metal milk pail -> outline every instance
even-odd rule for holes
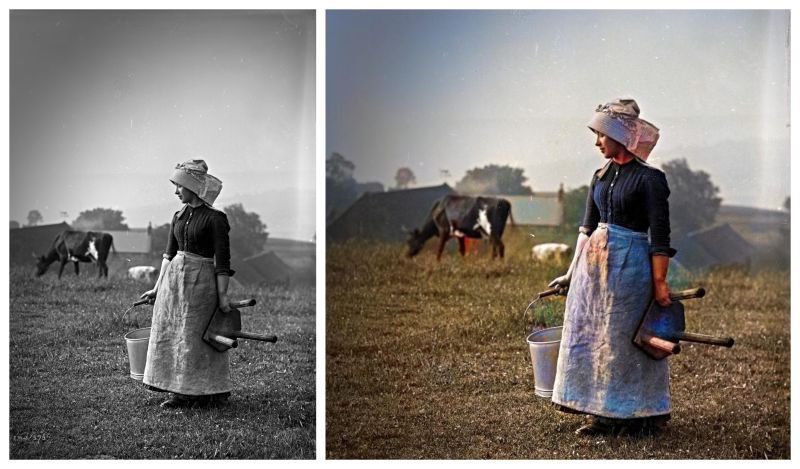
[[[127,347],[130,365],[130,374],[131,378],[141,381],[143,377],[147,354],[150,332],[150,327],[139,329],[127,333],[124,337]]]
[[[527,338],[533,367],[535,383],[535,395],[548,399],[552,397],[553,387],[563,326],[559,326],[541,330],[530,334]]]

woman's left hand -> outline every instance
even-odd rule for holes
[[[219,294],[219,307],[223,312],[227,313],[231,311],[231,308],[229,299],[227,295],[228,294]]]
[[[672,304],[670,297],[670,290],[667,282],[656,282],[654,286],[654,294],[655,300],[659,305],[664,307],[668,306]]]

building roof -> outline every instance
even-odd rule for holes
[[[424,221],[434,202],[445,195],[456,192],[446,184],[435,186],[364,194],[327,227],[327,239],[334,242],[340,242],[353,238],[386,241],[401,241],[405,239],[404,227],[409,229],[420,226]]]
[[[19,265],[32,264],[33,260],[32,253],[38,256],[46,254],[52,246],[54,240],[59,233],[65,230],[69,230],[72,228],[66,222],[56,224],[40,225],[32,227],[23,227],[10,230],[10,263]]]
[[[690,233],[672,244],[678,252],[675,257],[676,261],[686,268],[692,270],[732,265],[749,265],[754,251],[754,247],[735,231],[728,223]]]
[[[245,258],[234,267],[236,271],[235,276],[240,283],[254,285],[265,285],[277,283],[290,283],[292,278],[293,269],[284,262],[274,252],[270,251],[261,253]]]

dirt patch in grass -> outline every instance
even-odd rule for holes
[[[244,329],[272,333],[280,337],[276,344],[241,340],[238,348],[230,352],[232,377],[235,388],[228,407],[213,409],[160,410],[159,405],[167,395],[151,392],[129,377],[129,364],[123,335],[130,330],[149,326],[152,306],[139,306],[120,319],[125,310],[148,286],[124,278],[98,279],[85,274],[77,278],[70,271],[59,281],[52,272],[39,279],[31,278],[29,269],[12,269],[10,291],[10,457],[14,459],[75,459],[80,458],[171,459],[176,458],[315,459],[315,293],[313,288],[292,290],[278,288],[230,291],[233,299],[256,298],[258,305],[242,309]]]
[[[685,301],[688,331],[734,336],[737,344],[731,349],[685,344],[682,353],[670,359],[673,414],[666,431],[657,437],[626,436],[583,438],[573,435],[583,417],[556,412],[547,400],[535,396],[532,368],[525,338],[537,315],[550,323],[560,321],[564,299],[551,299],[546,314],[535,311],[523,319],[522,313],[537,291],[545,289],[548,281],[566,271],[566,264],[532,262],[528,257],[530,247],[525,232],[509,232],[507,259],[493,262],[485,256],[470,257],[446,256],[438,265],[429,249],[411,260],[404,258],[402,246],[359,243],[327,246],[326,454],[327,458],[560,459],[590,458],[595,459],[769,459],[790,457],[790,355],[788,274],[767,272],[751,275],[738,271],[719,271],[700,278],[672,278],[673,289],[702,284],[709,291],[705,299]]]

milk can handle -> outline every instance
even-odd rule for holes
[[[537,298],[543,298],[549,296],[558,294],[562,287],[555,287],[544,291],[537,294]]]
[[[704,297],[705,293],[705,290],[703,287],[701,287],[690,289],[670,293],[670,300],[675,301],[687,299],[700,298]]]

